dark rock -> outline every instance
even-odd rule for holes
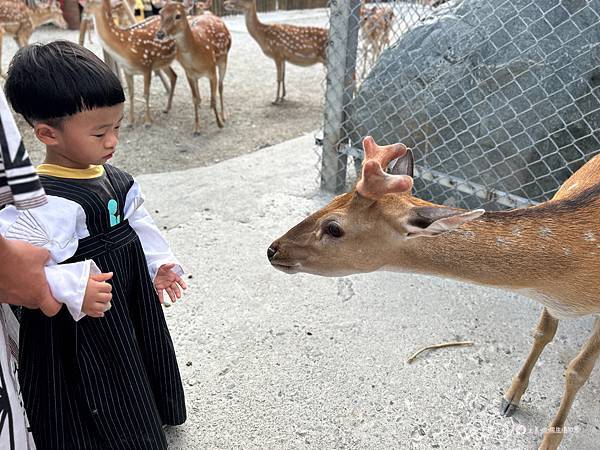
[[[370,134],[383,144],[400,141],[412,148],[417,158],[417,165],[536,201],[548,199],[567,177],[600,149],[600,45],[600,27],[596,26],[600,18],[600,0],[514,0],[498,2],[494,0],[464,0],[451,2],[402,35],[394,45],[385,51],[358,91],[352,107],[352,145],[359,145],[360,137]],[[462,194],[454,188],[433,185],[417,179],[415,187],[418,194],[439,202],[448,201],[469,207],[481,206],[483,199]]]

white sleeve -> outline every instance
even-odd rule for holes
[[[59,302],[64,303],[75,320],[79,320],[83,316],[82,305],[90,273],[99,273],[98,268],[94,262],[90,260],[69,264],[58,264],[68,259],[75,254],[80,239],[89,236],[85,220],[85,213],[79,204],[63,198],[48,195],[48,203],[39,207],[27,210],[18,210],[13,206],[8,206],[0,211],[0,232],[5,238],[23,241],[47,249],[51,255],[45,271],[52,294]]]
[[[181,277],[184,273],[181,265],[172,252],[167,242],[161,234],[147,210],[142,206],[144,199],[139,183],[135,182],[127,195],[124,211],[124,219],[128,220],[130,225],[135,231],[140,239],[148,265],[148,269],[152,280],[156,277],[158,270],[163,264],[172,263],[177,264],[172,270]]]
[[[58,302],[65,304],[70,313],[76,322],[86,315],[82,310],[84,296],[90,274],[97,274],[102,273],[92,259],[76,263],[47,266],[45,272],[48,283],[53,296]]]

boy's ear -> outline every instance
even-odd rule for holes
[[[34,126],[34,132],[36,136],[41,142],[47,146],[53,146],[58,144],[57,129],[45,123],[36,123]]]

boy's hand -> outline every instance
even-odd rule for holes
[[[114,273],[110,272],[111,273],[103,273],[94,275],[90,275],[84,296],[82,311],[87,315],[91,317],[104,317],[105,313],[111,308],[112,290],[112,286],[107,281],[111,279]]]
[[[158,295],[161,304],[164,304],[164,295],[163,290],[166,290],[168,295],[172,302],[174,302],[182,296],[181,290],[187,289],[187,285],[179,275],[171,270],[176,266],[172,263],[161,265],[154,280],[154,285]]]

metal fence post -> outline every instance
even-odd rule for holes
[[[329,44],[327,52],[327,82],[325,102],[325,115],[321,179],[321,188],[330,192],[341,192],[345,187],[347,156],[338,152],[340,141],[345,134],[343,130],[348,107],[350,103],[354,89],[355,76],[356,54],[358,42],[358,8],[361,0],[330,0],[330,25]]]

